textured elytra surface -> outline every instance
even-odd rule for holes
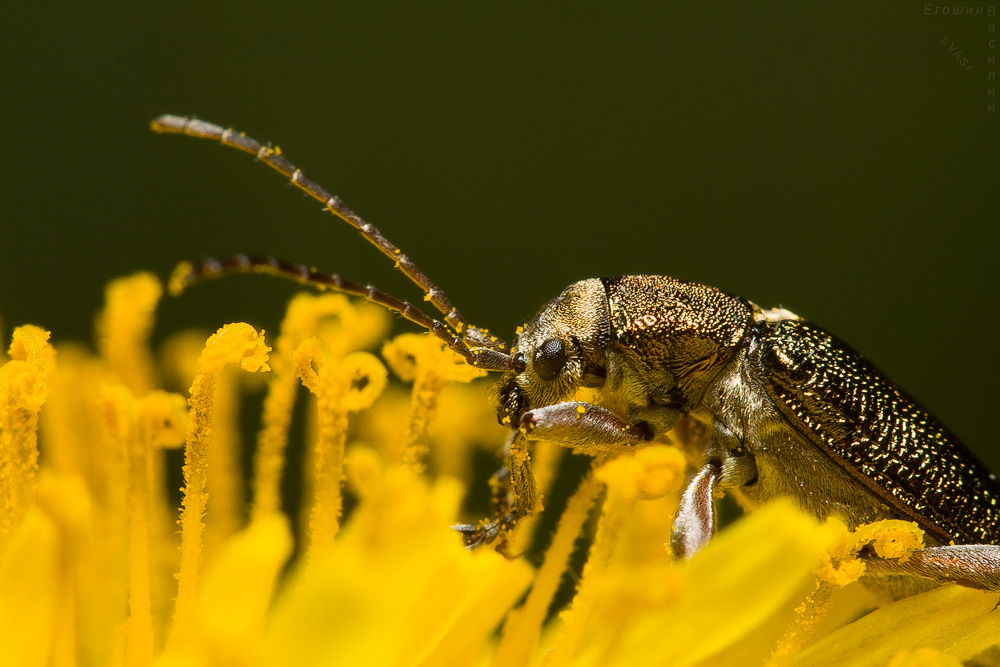
[[[942,542],[971,543],[1000,543],[1000,483],[949,430],[890,382],[858,353],[819,327],[804,321],[786,321],[774,324],[762,338],[761,373],[771,397],[794,426],[905,517],[913,519]]]

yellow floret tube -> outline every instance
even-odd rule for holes
[[[0,368],[0,552],[6,542],[7,537],[15,528],[34,501],[39,452],[37,436],[39,413],[50,393],[50,378],[55,368],[55,353],[48,341],[50,333],[40,328],[28,325],[14,330],[9,351],[10,360]]]
[[[113,377],[124,384],[136,397],[142,397],[156,385],[155,367],[148,343],[149,334],[153,326],[156,308],[163,291],[160,281],[151,273],[140,273],[112,281],[105,290],[105,306],[97,320],[97,345],[102,357],[106,360]]]
[[[383,311],[373,316],[371,309],[359,309],[342,295],[326,295],[298,294],[289,303],[271,359],[273,370],[268,380],[268,391],[263,408],[262,426],[254,460],[253,487],[253,515],[272,513],[281,509],[281,482],[297,384],[294,357],[295,350],[305,340],[316,335],[325,319],[336,318],[340,325],[334,333],[327,332],[324,338],[331,347],[330,355],[338,359],[351,350],[369,341],[359,331],[363,326],[379,328],[387,316]]]
[[[332,359],[325,345],[316,338],[310,338],[299,345],[294,354],[296,373],[306,387],[315,395],[319,427],[315,444],[311,453],[311,474],[310,478],[311,502],[309,509],[307,554],[310,559],[330,549],[339,527],[342,507],[341,489],[348,414],[369,408],[385,387],[387,378],[387,370],[372,354],[356,351],[337,363]]]
[[[184,482],[181,518],[181,550],[174,632],[184,631],[185,625],[193,620],[194,598],[199,576],[201,553],[201,538],[204,525],[202,520],[207,500],[207,450],[211,443],[212,433],[212,413],[216,378],[226,364],[238,364],[247,372],[268,371],[267,358],[270,348],[264,344],[263,333],[244,323],[226,325],[209,338],[198,362],[198,370],[190,391],[190,424],[185,447]]]
[[[408,435],[401,457],[402,462],[418,472],[424,471],[429,450],[430,427],[436,416],[440,394],[446,381],[466,382],[485,375],[483,371],[467,364],[456,354],[444,346],[438,339],[420,334],[405,334],[397,337],[383,347],[383,355],[391,369],[404,381],[413,383]]]

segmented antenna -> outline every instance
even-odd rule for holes
[[[303,283],[359,296],[395,312],[433,333],[469,363],[483,369],[503,371],[513,369],[513,362],[508,344],[469,324],[443,292],[404,254],[377,229],[316,183],[282,155],[280,149],[263,144],[243,133],[192,118],[164,114],[151,122],[151,130],[160,133],[184,134],[195,137],[211,139],[250,154],[290,179],[291,183],[324,205],[325,209],[358,230],[364,238],[395,262],[395,266],[424,292],[426,300],[445,316],[443,322],[430,317],[408,302],[396,298],[371,286],[349,281],[338,276],[321,274],[310,268],[271,258],[240,255],[224,259],[210,259],[197,264],[184,263],[177,267],[171,279],[171,290],[177,293],[200,280],[235,272],[260,272],[296,280]]]

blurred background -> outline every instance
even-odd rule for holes
[[[767,306],[782,305],[835,332],[874,361],[1000,471],[994,416],[998,362],[996,224],[1000,217],[1000,112],[990,112],[991,20],[987,13],[956,16],[919,1],[870,4],[859,1],[802,5],[780,2],[634,5],[485,3],[175,3],[98,10],[74,6],[7,5],[0,28],[0,103],[5,157],[0,168],[0,308],[5,342],[13,325],[31,322],[52,329],[55,340],[88,339],[108,279],[145,269],[166,277],[177,261],[242,251],[272,254],[377,285],[404,298],[421,298],[382,256],[277,175],[236,151],[189,138],[152,134],[147,123],[160,113],[192,114],[280,145],[286,155],[409,253],[472,321],[508,337],[550,297],[581,278],[634,273],[664,274],[714,285]],[[162,304],[155,338],[188,325],[211,329],[241,319],[274,332],[294,284],[248,275],[207,284]]]

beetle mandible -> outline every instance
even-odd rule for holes
[[[632,276],[583,280],[567,287],[520,330],[511,346],[470,324],[414,263],[376,229],[300,171],[278,151],[241,133],[196,119],[166,115],[152,121],[152,130],[208,138],[257,156],[358,231],[399,267],[444,317],[436,320],[411,304],[372,287],[268,257],[240,256],[181,265],[171,284],[176,292],[199,280],[232,272],[263,272],[364,298],[399,314],[438,337],[472,366],[503,373],[496,392],[498,419],[511,428],[507,469],[499,476],[497,516],[485,522],[457,526],[470,548],[494,541],[536,510],[535,487],[526,450],[529,440],[546,439],[580,452],[593,454],[638,446],[671,430],[682,416],[693,418],[705,426],[704,463],[683,494],[670,536],[674,557],[689,558],[705,545],[716,529],[716,497],[735,491],[748,506],[787,496],[820,520],[834,515],[851,527],[893,517],[915,522],[925,531],[929,545],[901,564],[870,557],[869,570],[892,594],[901,595],[944,582],[1000,592],[1000,483],[955,436],[850,347],[826,331],[782,309],[765,310],[744,299],[710,287],[662,276]],[[599,398],[591,404],[570,400],[583,387],[595,389]]]

